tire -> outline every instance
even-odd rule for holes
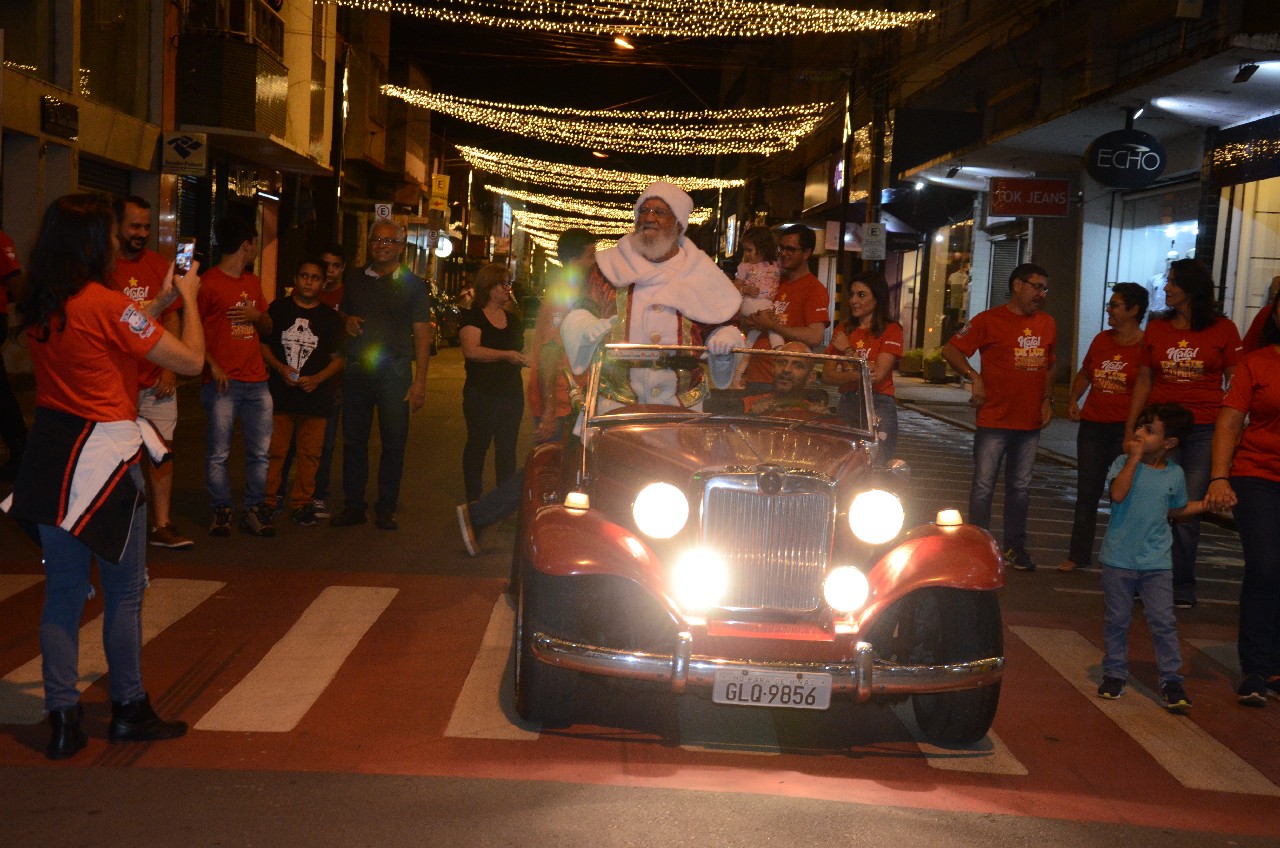
[[[1002,655],[1003,647],[1001,616],[995,592],[935,588],[919,591],[913,595],[910,609],[901,623],[900,635],[907,635],[906,654],[912,664],[940,664],[970,661]],[[996,714],[1001,686],[997,683],[977,689],[913,696],[912,703],[915,718],[924,736],[932,743],[942,745],[960,745],[976,743],[987,735]]]
[[[552,608],[554,603],[547,586],[548,578],[540,577],[526,562],[522,566],[515,629],[516,652],[515,669],[515,702],[517,713],[527,721],[538,724],[545,728],[564,727],[571,723],[576,695],[578,673],[542,663],[534,657],[532,649],[532,636],[551,616],[539,615],[537,611]]]

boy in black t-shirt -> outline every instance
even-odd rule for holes
[[[272,330],[260,346],[268,369],[268,380],[274,408],[267,480],[268,505],[275,509],[285,460],[291,440],[296,440],[297,473],[289,499],[293,520],[303,526],[315,525],[318,521],[312,501],[316,476],[328,414],[333,405],[335,385],[331,378],[339,374],[344,364],[342,345],[344,328],[338,313],[320,300],[319,293],[324,281],[324,265],[318,260],[306,259],[299,263],[291,296],[278,299],[267,309],[272,321]]]

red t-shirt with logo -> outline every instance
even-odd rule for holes
[[[1222,404],[1246,414],[1250,421],[1245,428],[1231,467],[1231,476],[1257,477],[1280,482],[1280,353],[1275,345],[1269,345],[1243,357],[1233,375],[1231,386]]]
[[[1107,330],[1098,334],[1090,345],[1081,367],[1090,380],[1089,391],[1081,411],[1081,419],[1101,423],[1124,423],[1128,416],[1134,383],[1142,360],[1143,343],[1142,339],[1131,345],[1119,345],[1114,330]]]
[[[318,293],[318,297],[321,302],[337,310],[339,309],[345,289],[345,285],[340,282],[337,286],[332,289],[323,289]]]
[[[260,347],[260,338],[252,322],[232,322],[227,315],[228,310],[243,302],[251,303],[260,312],[265,312],[268,306],[257,277],[246,270],[238,277],[232,277],[215,266],[202,276],[198,297],[198,307],[204,329],[207,353],[220,366],[230,379],[242,382],[262,382],[268,379]],[[203,380],[207,383],[213,381],[210,369],[205,366]]]
[[[977,409],[976,422],[979,427],[1025,430],[1040,429],[1047,372],[1055,363],[1056,325],[1052,317],[1040,311],[1030,316],[1021,315],[1003,305],[979,313],[949,341],[968,357],[980,351],[981,373],[986,393],[985,403]]]
[[[1152,386],[1149,403],[1177,402],[1191,410],[1196,424],[1213,424],[1224,400],[1224,370],[1237,364],[1241,356],[1241,340],[1235,324],[1224,317],[1218,317],[1204,330],[1177,329],[1170,319],[1151,319],[1146,330],[1143,365],[1152,368]]]
[[[853,327],[851,323],[842,324],[835,332],[845,334],[849,342],[851,354],[872,364],[881,353],[888,353],[901,358],[903,351],[903,330],[900,324],[891,321],[884,329],[879,337],[872,334],[869,328]],[[892,396],[895,392],[892,376],[892,368],[881,381],[873,385],[873,393]],[[824,353],[838,355],[842,353],[832,342]],[[856,383],[850,382],[840,387],[841,392],[857,389]]]
[[[125,294],[144,311],[159,294],[171,264],[153,251],[143,249],[133,261],[118,255],[109,282],[111,287]],[[155,386],[162,368],[149,362],[141,362],[138,368],[139,390]],[[167,315],[177,312],[181,305],[180,297],[161,313]]]
[[[55,318],[46,341],[39,341],[39,333],[34,327],[27,332],[36,383],[36,404],[99,422],[130,420],[137,418],[137,365],[158,343],[164,332],[162,327],[150,319],[134,301],[103,284],[91,281],[65,303],[66,325],[61,331]]]
[[[811,324],[818,323],[825,327],[829,324],[829,294],[827,289],[817,277],[809,272],[797,279],[780,281],[774,303],[774,311],[783,325],[789,327],[806,327]],[[769,357],[752,357],[744,376],[747,382],[772,383],[772,369]],[[752,347],[756,349],[770,349],[769,335],[763,331]]]

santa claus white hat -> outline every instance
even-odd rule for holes
[[[658,198],[664,201],[670,208],[679,223],[682,234],[687,230],[689,219],[694,207],[694,202],[690,195],[677,186],[663,181],[656,181],[646,187],[635,204],[635,213],[636,223],[639,224],[640,210],[645,201],[650,198]]]

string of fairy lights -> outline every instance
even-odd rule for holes
[[[493,193],[505,196],[518,201],[602,219],[630,222],[634,222],[634,205],[627,203],[615,203],[596,201],[559,195],[552,195],[529,192],[500,186],[485,184],[484,189]],[[690,223],[702,223],[710,218],[712,210],[705,208],[695,208],[690,216]]]
[[[754,0],[647,0],[643,3],[600,2],[596,0],[436,0],[430,3],[405,0],[323,0],[329,3],[357,9],[390,12],[451,23],[580,35],[627,36],[749,38],[874,31],[905,27],[934,19],[935,12],[899,12],[803,6]]]
[[[616,194],[636,194],[654,181],[670,182],[688,192],[742,187],[747,182],[743,179],[717,179],[683,176],[645,174],[552,162],[496,152],[469,146],[457,146],[461,156],[475,169],[516,181],[541,186],[580,191]]]
[[[751,109],[649,112],[568,109],[535,105],[486,102],[388,84],[381,87],[382,94],[468,122],[545,141],[596,150],[637,153],[658,151],[679,155],[712,155],[745,153],[765,155],[792,150],[820,123],[830,103]]]

